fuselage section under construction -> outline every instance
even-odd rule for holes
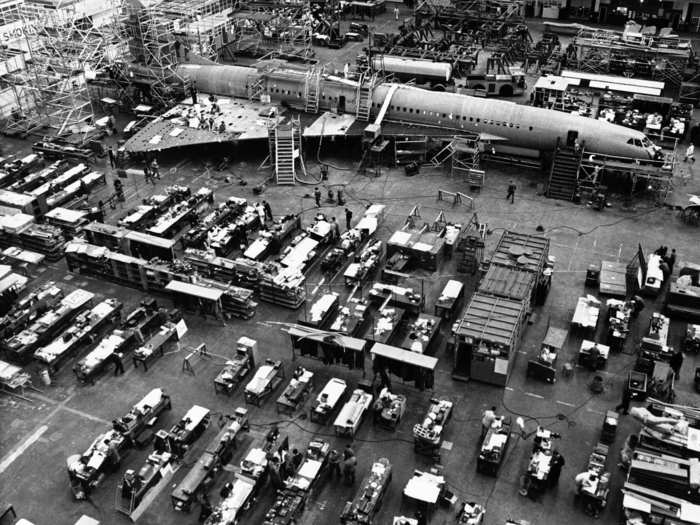
[[[440,128],[450,133],[469,132],[480,134],[483,141],[540,151],[553,151],[558,141],[564,145],[574,137],[591,152],[616,156],[648,159],[654,156],[656,148],[642,132],[607,122],[551,110],[522,105],[507,101],[491,100],[453,93],[435,92],[401,84],[393,93],[384,120],[409,123]],[[371,104],[370,112],[373,116],[378,113],[391,89],[392,83],[382,83],[372,86],[352,80],[305,71],[275,68],[258,68],[224,65],[180,65],[177,72],[195,82],[199,91],[224,96],[248,98],[252,89],[269,96],[271,101],[305,109],[310,90],[314,90],[318,101],[318,110],[339,110],[355,114],[361,104]]]

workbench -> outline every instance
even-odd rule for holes
[[[0,361],[0,388],[11,393],[18,391],[22,394],[24,393],[24,388],[31,386],[31,376],[27,373],[23,372],[22,368],[11,364],[4,361]]]
[[[363,331],[367,320],[368,306],[363,300],[353,299],[345,305],[339,308],[337,314],[330,324],[328,330],[353,337],[357,336]]]
[[[386,344],[396,332],[402,321],[405,314],[405,310],[394,307],[385,307],[378,312],[376,317],[367,329],[367,333],[365,339],[379,343]]]
[[[314,373],[302,367],[298,367],[293,373],[289,383],[276,402],[277,412],[292,414],[296,411],[313,389],[314,385]]]
[[[232,456],[232,452],[236,447],[236,437],[240,432],[249,428],[246,409],[237,409],[235,419],[218,433],[212,440],[199,459],[180,483],[171,494],[171,500],[174,510],[188,512],[205,485],[213,481],[215,477],[220,471],[222,466],[228,463]]]
[[[568,336],[568,330],[563,329],[550,326],[547,330],[545,337],[535,357],[528,361],[527,375],[553,384],[556,380],[556,366],[559,355],[562,351],[566,340]]]
[[[354,437],[367,411],[372,403],[373,396],[361,389],[356,389],[340,411],[334,423],[334,428],[336,436]]]
[[[146,372],[149,364],[164,355],[166,345],[173,339],[177,339],[177,332],[176,325],[170,321],[160,327],[159,331],[155,334],[143,345],[135,350],[132,358],[135,369],[139,367],[139,362],[143,367]]]
[[[456,280],[449,280],[444,287],[434,306],[434,315],[445,319],[450,320],[454,317],[457,307],[463,296],[464,290],[464,284]]]
[[[96,337],[100,330],[107,324],[119,318],[122,306],[120,302],[115,299],[105,299],[90,310],[82,313],[77,316],[72,325],[49,344],[37,350],[34,355],[36,360],[46,365],[51,371],[56,371],[62,362],[70,356],[86,341]]]
[[[110,470],[118,466],[119,460],[114,454],[114,450],[119,454],[127,447],[128,443],[126,439],[118,432],[114,430],[110,430],[97,436],[84,453],[80,455],[79,460],[69,465],[69,477],[78,481],[85,492],[87,493],[96,486],[105,476]]]
[[[610,351],[610,347],[596,342],[583,339],[578,355],[578,360],[579,364],[588,366],[595,369],[601,369],[606,366]],[[595,346],[597,346],[599,353],[595,363],[591,363],[591,349]]]
[[[511,425],[511,419],[500,416],[495,419],[483,439],[477,463],[477,472],[496,476],[507,452],[510,437]]]
[[[399,394],[393,394],[385,387],[380,393],[373,406],[374,416],[374,422],[379,425],[392,431],[396,429],[405,411],[407,401],[406,396]]]
[[[37,347],[50,341],[83,310],[91,306],[95,294],[82,289],[77,289],[66,296],[53,308],[45,312],[19,333],[3,341],[3,347],[9,357],[14,361],[25,363]]]
[[[337,378],[331,378],[323,389],[318,395],[310,414],[310,420],[323,425],[327,424],[331,416],[338,406],[344,394],[347,387],[345,381]]]
[[[382,263],[384,256],[384,245],[382,241],[378,240],[370,240],[361,252],[355,257],[353,262],[348,266],[344,274],[345,286],[352,287],[361,284],[369,278],[378,268]]]
[[[618,351],[622,350],[629,331],[629,327],[633,309],[632,305],[629,302],[616,299],[610,299],[605,302],[608,308],[608,343],[614,351]]]
[[[654,312],[651,316],[647,333],[642,339],[640,346],[640,353],[655,360],[669,360],[673,352],[673,348],[668,346],[668,336],[670,324],[670,319],[660,313]]]
[[[94,382],[95,377],[101,373],[108,364],[112,356],[119,353],[125,353],[134,339],[129,331],[119,330],[115,330],[100,341],[98,345],[92,350],[73,367],[73,371],[80,382]]]
[[[381,304],[388,300],[388,305],[394,306],[405,310],[413,314],[417,315],[422,311],[424,304],[424,296],[411,290],[413,289],[382,283],[375,283],[369,291],[368,295],[371,302]]]
[[[209,424],[211,415],[210,410],[204,407],[197,405],[193,405],[178,423],[172,426],[167,437],[175,454],[182,457],[189,446],[201,436]]]
[[[226,361],[223,367],[214,380],[215,393],[223,393],[230,395],[255,366],[255,356],[257,352],[257,342],[247,337],[243,336],[237,340],[236,352],[233,358]]]
[[[331,447],[329,442],[317,439],[311,441],[308,446],[303,460],[296,473],[285,481],[285,488],[291,491],[304,493],[305,496],[309,494],[320,480],[322,473],[326,466]]]
[[[392,468],[388,459],[384,458],[380,458],[372,464],[369,473],[362,482],[356,496],[351,502],[347,502],[340,516],[340,522],[345,525],[369,525],[373,523],[374,517],[379,510],[382,501],[392,477]]]
[[[444,428],[451,417],[453,407],[453,403],[446,399],[436,399],[434,398],[430,400],[430,404],[425,417],[421,423],[414,425],[413,429],[414,443],[414,450],[419,453],[426,454],[433,456],[438,455],[442,441]]]
[[[571,323],[573,327],[586,331],[591,330],[589,331],[595,332],[598,321],[600,310],[600,301],[590,295],[586,297],[579,297],[577,303]]]
[[[171,402],[170,397],[161,388],[155,388],[149,392],[146,396],[132,407],[126,415],[112,421],[113,429],[117,431],[133,446],[145,429],[154,425],[160,415],[165,411],[171,409]]]
[[[264,400],[281,384],[282,380],[285,376],[282,361],[276,361],[267,359],[264,365],[260,366],[251,380],[245,387],[245,399],[246,403],[253,404],[259,407]]]
[[[263,525],[296,525],[297,519],[302,513],[304,509],[306,501],[306,496],[295,491],[285,490],[277,492],[277,496],[272,506],[265,515]]]
[[[437,507],[438,502],[445,490],[446,484],[444,477],[442,476],[416,470],[405,486],[403,491],[403,495],[407,500],[415,502],[420,509],[424,512],[428,521]]]
[[[233,487],[228,497],[221,501],[206,520],[204,525],[229,525],[236,524],[245,510],[250,506],[257,492],[258,484],[256,480],[250,479],[245,476],[237,475],[233,482]]]
[[[308,308],[308,312],[305,311],[305,315],[298,319],[299,324],[313,328],[320,329],[325,328],[328,323],[330,318],[338,311],[339,297],[337,293],[328,293],[322,295]]]
[[[398,345],[399,347],[422,354],[427,353],[438,333],[441,320],[439,317],[421,313],[415,321],[409,323],[408,332]]]

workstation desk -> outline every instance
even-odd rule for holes
[[[464,293],[464,285],[460,282],[456,280],[449,280],[441,292],[434,306],[434,315],[444,319],[451,320],[454,316]]]
[[[344,395],[347,388],[346,382],[337,378],[331,378],[317,397],[310,414],[311,421],[324,425],[329,421],[333,413],[339,408],[341,399]]]
[[[422,294],[417,294],[411,289],[380,283],[375,283],[369,291],[368,296],[370,301],[375,304],[386,304],[400,308],[413,314],[417,315],[423,310],[425,298]]]
[[[380,310],[368,326],[366,332],[365,339],[377,343],[385,344],[397,333],[398,329],[401,324],[406,312],[402,308],[387,306]]]
[[[223,367],[214,380],[215,394],[223,393],[230,396],[237,387],[255,366],[255,355],[257,348],[257,342],[244,336],[238,339],[235,357],[226,361]]]
[[[408,331],[397,346],[415,352],[423,354],[428,352],[436,336],[439,332],[439,328],[441,320],[438,316],[421,313],[416,320],[408,324]]]
[[[352,501],[346,503],[341,514],[340,519],[341,524],[348,525],[371,525],[377,512],[379,511],[383,498],[387,490],[392,477],[392,467],[388,459],[384,458],[380,458],[371,465],[369,474],[363,480],[355,497]]]
[[[326,327],[330,320],[338,310],[339,301],[339,297],[337,293],[329,293],[321,295],[318,300],[312,304],[304,316],[300,317],[298,320],[299,325],[307,326],[311,328],[322,329]]]
[[[239,433],[249,428],[246,409],[237,409],[235,419],[218,433],[209,444],[199,459],[180,483],[171,494],[171,500],[174,510],[188,512],[200,493],[204,491],[203,485],[208,482],[212,482],[222,466],[231,460],[233,450],[237,447],[236,438]]]
[[[292,414],[296,411],[313,389],[314,385],[314,373],[302,367],[298,367],[293,373],[289,383],[283,392],[277,400],[276,407],[278,413],[283,413]]]
[[[356,389],[340,411],[334,423],[334,428],[336,436],[353,437],[354,436],[372,403],[373,396],[361,389]]]
[[[167,344],[173,340],[177,340],[177,329],[175,323],[168,322],[160,327],[159,331],[155,334],[143,345],[135,350],[132,360],[135,368],[138,368],[140,363],[143,367],[144,371],[147,371],[150,364],[160,357],[164,355]]]
[[[266,398],[270,396],[275,389],[280,385],[285,376],[282,361],[276,361],[267,359],[264,365],[260,366],[251,380],[246,386],[244,395],[246,403],[253,404],[259,407]]]
[[[49,344],[37,350],[34,355],[35,359],[44,364],[52,371],[56,371],[63,362],[76,352],[78,348],[88,340],[95,339],[102,328],[113,321],[119,319],[122,304],[115,299],[105,299],[90,310],[82,313],[77,316],[72,325]]]

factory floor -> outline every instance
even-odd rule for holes
[[[552,288],[544,307],[536,309],[528,326],[506,389],[473,382],[456,382],[451,378],[452,356],[444,347],[450,327],[444,323],[434,351],[439,360],[434,390],[421,392],[393,377],[394,391],[408,396],[408,409],[396,432],[375,428],[366,420],[353,440],[358,457],[358,481],[352,488],[329,480],[314,494],[300,523],[335,523],[346,500],[351,500],[374,459],[387,456],[394,467],[393,480],[375,523],[386,525],[394,515],[413,514],[414,508],[402,498],[402,490],[413,471],[432,468],[432,460],[413,451],[412,426],[422,420],[431,398],[445,395],[455,402],[454,416],[448,426],[439,459],[450,489],[461,501],[475,501],[487,506],[486,524],[502,525],[507,518],[528,519],[532,525],[557,523],[584,524],[591,519],[573,504],[573,477],[582,469],[599,437],[605,411],[619,403],[623,383],[635,357],[631,354],[653,311],[659,310],[662,300],[650,301],[633,328],[624,353],[612,355],[603,375],[606,390],[597,396],[589,393],[590,372],[577,367],[572,378],[559,377],[554,386],[525,378],[526,359],[539,347],[548,325],[568,327],[577,297],[594,291],[583,288],[587,265],[605,260],[630,261],[640,243],[648,252],[663,244],[676,249],[680,260],[700,261],[698,229],[682,225],[672,210],[639,201],[634,212],[623,211],[619,202],[602,212],[536,195],[539,173],[489,165],[484,189],[474,195],[473,207],[437,200],[437,190],[465,191],[464,185],[439,169],[423,168],[419,175],[409,178],[399,169],[384,168],[375,178],[354,172],[351,158],[333,158],[328,185],[347,183],[346,194],[356,222],[369,202],[386,204],[385,218],[376,235],[384,240],[403,225],[411,208],[419,206],[418,224],[431,223],[441,210],[448,221],[466,223],[475,211],[488,228],[486,258],[505,228],[535,234],[539,225],[551,240],[551,254],[557,259]],[[154,524],[196,523],[199,507],[188,516],[172,510],[169,495],[217,430],[218,414],[231,414],[239,405],[248,407],[252,426],[231,462],[236,465],[252,442],[261,438],[274,422],[295,448],[303,449],[314,436],[329,439],[339,449],[349,441],[334,437],[331,429],[308,421],[309,402],[291,418],[277,414],[274,401],[283,387],[259,408],[245,405],[241,388],[230,397],[214,395],[213,380],[225,359],[233,354],[235,340],[244,335],[258,341],[260,358],[282,359],[288,376],[295,365],[310,367],[316,374],[317,392],[330,377],[342,377],[354,388],[363,373],[298,357],[293,363],[290,341],[275,322],[295,322],[305,308],[294,311],[261,302],[252,321],[219,321],[186,315],[188,331],[179,349],[156,361],[147,373],[128,364],[124,376],[105,375],[92,386],[78,386],[69,361],[40,392],[26,392],[30,401],[0,396],[0,502],[12,504],[19,515],[39,524],[71,524],[84,513],[106,524],[127,523],[127,518],[114,510],[116,484],[126,468],[139,468],[149,451],[131,450],[118,472],[107,477],[86,502],[73,501],[64,462],[69,455],[84,451],[96,436],[156,386],[171,394],[173,409],[161,418],[157,428],[170,427],[195,403],[212,409],[214,423],[192,448],[171,483],[152,502],[140,522]],[[163,177],[154,187],[140,179],[125,181],[126,204],[110,211],[106,222],[114,223],[144,197],[174,183],[214,188],[218,203],[231,195],[270,202],[274,214],[301,213],[306,224],[316,212],[310,186],[268,187],[261,197],[253,194],[253,187],[269,176],[269,169],[257,169],[262,157],[254,153],[238,158],[229,175],[208,170],[196,156],[173,154],[159,158]],[[532,448],[532,438],[514,437],[497,478],[476,474],[481,412],[494,404],[498,413],[525,416],[527,433],[540,424],[562,434],[556,445],[567,461],[558,486],[535,502],[518,495],[519,480]],[[128,313],[145,295],[139,291],[67,272],[64,260],[49,265],[31,284],[54,280],[67,289],[83,287],[105,297],[118,297]],[[624,416],[608,461],[612,476],[612,495],[600,523],[618,523],[622,476],[615,466],[621,442],[640,425]],[[425,290],[428,313],[447,280],[456,276],[455,260],[446,259],[436,272],[417,271],[404,284]],[[308,304],[330,289],[347,297],[341,273],[323,280],[316,264],[307,277]],[[677,385],[678,403],[698,401],[691,388],[697,357],[688,355]],[[204,342],[214,357],[195,362],[193,375],[183,373],[182,364],[188,348]],[[272,490],[265,490],[248,514],[244,523],[259,524],[273,499]],[[570,336],[558,366],[573,359],[582,338]],[[456,509],[439,507],[430,523],[453,523]],[[211,491],[211,501],[216,505],[220,486],[234,475],[227,465]],[[112,191],[113,176],[107,167],[108,185],[89,197],[92,205]],[[344,221],[344,209],[325,202],[320,211]],[[685,323],[672,321],[670,342],[678,346]],[[513,178],[518,186],[514,205],[505,200],[506,185]],[[9,141],[4,153],[28,151],[27,142]],[[468,298],[476,284],[472,276],[456,275],[466,282]],[[309,162],[310,175],[318,175],[318,164]],[[167,299],[157,298],[163,305],[172,306]],[[33,369],[36,386],[42,383]],[[691,182],[700,190],[697,176]],[[599,337],[606,324],[599,323]]]
[[[634,324],[623,353],[611,355],[603,375],[605,392],[593,396],[587,388],[593,374],[582,368],[550,385],[526,378],[527,358],[539,347],[548,325],[568,327],[578,297],[595,291],[583,288],[587,266],[605,260],[631,261],[639,243],[648,253],[662,244],[677,249],[679,261],[700,262],[699,229],[682,225],[673,210],[643,201],[625,210],[617,200],[603,212],[537,195],[541,173],[499,165],[487,166],[485,188],[473,195],[473,207],[437,200],[437,190],[466,191],[463,183],[437,168],[423,168],[419,175],[408,178],[401,169],[383,168],[376,178],[359,175],[352,169],[357,160],[340,155],[321,159],[332,164],[327,185],[346,184],[346,197],[357,221],[369,203],[384,203],[388,209],[376,236],[384,241],[405,223],[409,210],[419,205],[418,223],[431,223],[441,210],[449,222],[467,223],[474,212],[488,227],[486,259],[505,229],[535,234],[540,225],[551,242],[551,254],[557,259],[552,288],[544,307],[534,309],[506,389],[473,382],[455,382],[451,376],[453,356],[444,348],[450,327],[444,323],[433,353],[439,360],[434,390],[421,392],[393,377],[394,392],[407,395],[407,411],[395,433],[376,428],[366,419],[352,442],[358,456],[357,483],[352,487],[327,480],[311,498],[299,523],[336,523],[346,500],[352,499],[373,460],[386,456],[394,467],[393,480],[374,524],[386,525],[394,515],[412,515],[415,509],[402,498],[402,490],[414,470],[428,470],[434,461],[413,452],[412,425],[421,421],[432,397],[446,396],[455,402],[454,416],[447,427],[439,460],[448,484],[459,502],[474,501],[487,506],[485,525],[503,525],[508,518],[528,520],[532,525],[562,523],[582,525],[592,520],[573,504],[574,476],[581,471],[599,438],[605,412],[618,404],[626,377],[635,359],[633,351],[647,325],[650,314],[661,309],[662,298],[650,302]],[[40,392],[27,391],[28,401],[0,395],[0,505],[12,504],[18,515],[38,525],[70,525],[85,513],[104,525],[128,523],[128,518],[114,510],[116,484],[126,469],[139,469],[149,452],[134,449],[123,460],[120,471],[107,477],[86,502],[75,502],[69,487],[65,459],[86,449],[93,439],[153,388],[161,387],[171,394],[173,409],[162,416],[157,428],[169,428],[195,403],[209,408],[215,414],[212,425],[187,454],[171,485],[158,494],[139,521],[150,525],[196,523],[199,506],[188,515],[173,511],[169,495],[218,429],[218,417],[244,406],[249,409],[251,431],[244,435],[230,465],[226,466],[210,492],[212,504],[218,503],[219,488],[233,477],[232,466],[238,464],[248,447],[276,423],[294,448],[303,449],[313,437],[328,439],[339,450],[350,441],[334,437],[332,429],[308,421],[309,402],[291,418],[277,414],[274,401],[286,383],[259,408],[244,404],[242,387],[230,397],[214,395],[213,380],[241,335],[258,340],[260,361],[266,358],[283,359],[288,379],[294,366],[302,365],[315,371],[316,392],[332,377],[344,378],[353,389],[363,373],[293,356],[289,339],[276,323],[295,322],[305,309],[294,311],[261,302],[252,321],[218,321],[185,314],[188,330],[178,350],[167,354],[145,372],[127,363],[124,376],[105,375],[91,386],[79,386],[71,369],[78,356],[53,376],[51,386],[42,386],[35,368],[31,369]],[[212,158],[199,150],[194,154],[170,154],[159,158],[163,178],[153,187],[141,178],[124,180],[127,202],[110,211],[105,222],[114,223],[143,198],[173,184],[213,187],[218,203],[233,195],[253,201],[265,198],[275,214],[302,213],[305,224],[318,212],[311,197],[313,186],[269,187],[258,197],[252,189],[270,176],[270,169],[257,169],[265,153],[242,153],[228,173],[214,172],[204,162]],[[518,495],[519,482],[532,449],[532,433],[538,423],[562,434],[555,444],[566,460],[559,485],[536,502]],[[482,411],[494,404],[499,414],[525,417],[528,439],[514,436],[497,478],[475,473]],[[64,261],[57,261],[38,274],[30,287],[52,279],[68,290],[81,286],[104,297],[118,297],[128,313],[146,296],[139,291],[68,272]],[[403,284],[424,290],[429,314],[447,279],[464,279],[470,297],[476,279],[456,273],[455,260],[446,259],[435,272],[417,271]],[[599,523],[619,523],[622,475],[615,465],[622,441],[640,426],[628,416],[622,419],[607,465],[612,473],[612,495]],[[307,276],[308,305],[329,289],[347,298],[341,273],[323,279],[316,263]],[[697,356],[687,355],[676,389],[678,403],[698,403],[692,385]],[[259,524],[273,500],[273,490],[265,490],[244,518],[244,524]],[[213,356],[194,363],[194,375],[182,373],[184,355],[203,341]],[[333,63],[339,70],[367,45],[365,40],[333,53]],[[700,193],[700,167],[690,166],[679,193]],[[582,337],[570,335],[558,366],[573,360]],[[114,176],[104,164],[97,167],[108,172],[108,184],[89,196],[91,205],[111,194]],[[431,524],[453,523],[456,508],[439,507],[430,520]],[[3,139],[3,154],[28,152],[30,143]],[[376,31],[391,31],[395,24],[391,9],[375,23]],[[321,211],[344,223],[344,209],[325,202]],[[677,347],[686,324],[672,321],[670,343]],[[505,200],[506,186],[512,178],[518,186],[514,205]],[[317,162],[307,163],[312,177],[320,173]],[[603,336],[605,322],[599,323],[598,338]],[[157,297],[159,303],[171,307],[169,300]]]

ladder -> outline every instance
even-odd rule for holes
[[[363,72],[358,81],[356,116],[357,119],[367,122],[370,118],[372,99],[372,90],[377,77],[374,75],[368,80],[366,80],[366,76]]]
[[[304,111],[307,113],[317,113],[319,109],[319,97],[320,85],[321,71],[315,67],[306,73],[305,92],[305,104]]]
[[[249,101],[260,101],[262,96],[265,92],[265,81],[263,77],[256,78],[254,77],[249,77],[248,90],[247,88]]]
[[[454,140],[451,140],[448,144],[437,153],[433,156],[430,162],[433,166],[438,167],[451,158],[455,151],[454,144]]]

